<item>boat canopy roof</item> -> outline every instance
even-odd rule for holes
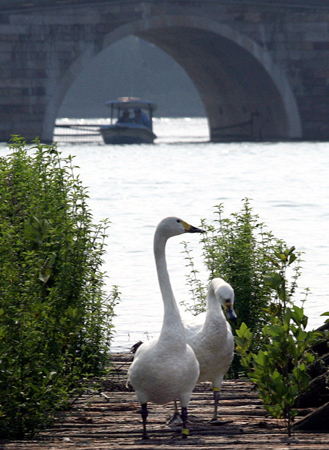
[[[123,110],[126,109],[134,108],[149,109],[147,110],[152,111],[156,110],[156,104],[152,102],[148,101],[144,101],[138,98],[130,97],[122,97],[112,101],[107,101],[105,104],[113,109]]]

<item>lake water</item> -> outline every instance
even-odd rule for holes
[[[305,306],[311,329],[320,325],[325,321],[319,314],[329,310],[327,290],[329,266],[328,260],[329,214],[329,143],[304,142],[298,143],[239,143],[217,144],[208,142],[208,127],[205,119],[155,119],[154,130],[158,137],[154,145],[106,146],[100,143],[87,143],[79,144],[59,143],[63,156],[76,155],[75,162],[80,167],[76,171],[89,189],[90,199],[89,203],[95,222],[108,217],[112,222],[109,232],[107,252],[104,268],[109,277],[108,285],[118,284],[122,300],[116,309],[117,316],[114,321],[116,333],[112,343],[112,351],[127,351],[136,341],[156,337],[161,328],[163,308],[156,275],[152,247],[155,228],[161,219],[170,215],[178,216],[196,226],[200,226],[200,219],[205,218],[209,224],[215,219],[214,206],[223,203],[225,217],[242,209],[244,197],[250,198],[253,211],[275,236],[286,241],[289,246],[295,245],[297,250],[303,252],[302,274],[299,280],[300,289],[309,288],[311,292]],[[182,241],[186,240],[190,242],[197,268],[203,281],[208,278],[203,265],[199,235],[188,235],[169,239],[167,247],[167,262],[177,302],[190,298],[186,282],[188,270],[185,266]],[[7,153],[6,146],[2,143],[1,154]]]

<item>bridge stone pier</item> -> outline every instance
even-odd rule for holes
[[[65,0],[38,0],[32,1],[0,0],[0,141],[9,141],[11,134],[20,134],[30,141],[38,135],[44,143],[52,141],[55,121],[62,101],[71,84],[83,68],[93,63],[93,58],[108,46],[129,35],[135,35],[158,46],[176,60],[195,84],[206,111],[211,141],[266,140],[329,140],[329,2],[325,0],[153,0],[146,1],[128,0]]]

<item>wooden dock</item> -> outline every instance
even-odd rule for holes
[[[149,404],[148,428],[150,439],[145,441],[141,440],[141,428],[140,407],[133,392],[125,387],[127,369],[130,363],[131,355],[114,355],[114,366],[110,377],[106,380],[101,380],[99,387],[91,386],[90,390],[73,402],[70,411],[58,414],[55,424],[50,428],[43,431],[34,440],[0,440],[0,450],[111,450],[118,449],[135,450],[140,449],[147,450],[160,449],[171,450],[184,448],[195,450],[329,450],[329,433],[297,433],[288,440],[283,420],[272,419],[264,409],[256,391],[251,383],[239,380],[228,380],[223,383],[219,414],[225,423],[219,426],[209,425],[213,407],[211,389],[208,383],[198,384],[192,396],[189,409],[190,422],[189,426],[191,434],[188,438],[183,440],[180,435],[180,428],[170,428],[166,423],[173,410],[173,404],[162,406]],[[302,417],[311,410],[300,411]]]

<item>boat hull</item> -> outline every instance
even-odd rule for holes
[[[143,126],[126,126],[117,124],[115,125],[110,125],[101,127],[100,130],[105,144],[132,144],[153,143],[156,136],[151,130]]]

